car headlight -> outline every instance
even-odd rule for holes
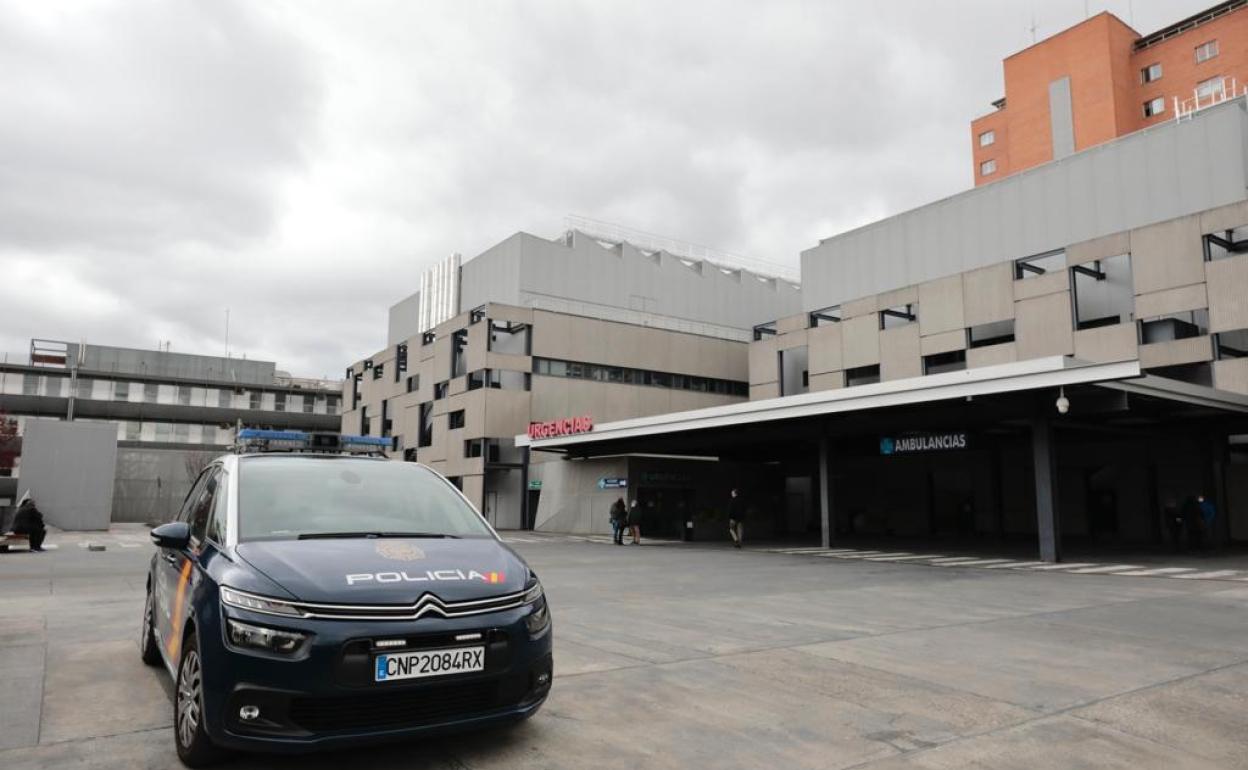
[[[540,582],[534,577],[530,586],[526,588],[524,597],[525,603],[529,610],[525,617],[525,625],[531,637],[536,637],[542,634],[550,624],[550,615],[548,605]]]
[[[266,614],[294,617],[300,617],[304,614],[292,604],[282,600],[245,593],[225,586],[221,586],[219,592],[222,603],[229,606]]]
[[[233,619],[227,619],[227,632],[229,640],[233,645],[242,648],[286,655],[295,654],[309,636],[304,633],[274,629],[241,622]]]

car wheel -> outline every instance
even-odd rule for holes
[[[220,758],[221,754],[206,732],[204,722],[202,661],[199,653],[196,635],[192,633],[185,640],[176,680],[174,714],[175,743],[178,756],[184,765],[194,768],[207,766]]]
[[[154,599],[152,591],[147,590],[140,632],[140,648],[142,661],[148,665],[156,665],[161,661],[161,657],[154,633]]]

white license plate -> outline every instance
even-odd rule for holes
[[[375,682],[419,678],[480,671],[484,671],[484,646],[394,653],[379,655],[375,658]]]

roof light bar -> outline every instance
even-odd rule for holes
[[[302,431],[274,430],[248,428],[237,431],[237,450],[242,453],[271,452],[277,451],[343,453],[380,453],[393,447],[393,439],[388,437],[345,435],[330,433],[310,433]]]

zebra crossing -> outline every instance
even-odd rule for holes
[[[849,548],[783,547],[757,549],[764,552],[795,556],[805,556],[867,562],[888,562],[950,568],[971,568],[1001,570],[1056,572],[1075,574],[1165,578],[1192,580],[1215,580],[1248,582],[1248,569],[1211,569],[1195,567],[1161,566],[1153,567],[1137,564],[1081,562],[1050,563],[1028,560],[962,555],[948,555],[936,553],[921,554],[899,551],[862,550]]]

